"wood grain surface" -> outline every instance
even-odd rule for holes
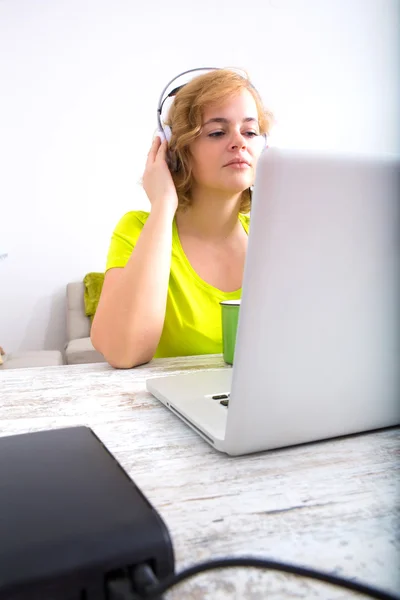
[[[400,436],[397,428],[235,458],[217,452],[148,393],[145,388],[145,380],[150,377],[204,368],[227,368],[219,356],[152,360],[150,364],[131,370],[115,370],[106,364],[98,364],[7,370],[0,372],[0,436],[77,425],[89,425],[119,461],[164,519],[173,539],[177,570],[201,561],[217,557],[249,555],[295,563],[356,579],[395,593],[400,592],[400,497],[399,466]],[[274,573],[263,573],[250,569],[234,569],[200,575],[167,594],[169,599],[268,599],[318,598],[337,600],[362,597],[327,585]]]

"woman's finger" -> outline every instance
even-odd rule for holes
[[[146,164],[146,168],[147,167],[153,164],[156,158],[158,152],[162,144],[160,139],[158,135],[154,138],[154,139],[147,156]]]
[[[166,153],[168,145],[167,141],[164,140],[160,145],[157,152],[156,157],[156,159],[165,160],[166,156]]]

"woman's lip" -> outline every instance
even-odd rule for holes
[[[232,162],[225,165],[225,167],[230,167],[238,169],[245,169],[250,167],[249,163],[243,161],[241,162]]]

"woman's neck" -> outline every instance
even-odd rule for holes
[[[192,195],[192,202],[189,207],[177,210],[176,219],[179,233],[194,236],[198,238],[210,241],[222,241],[230,237],[237,229],[240,224],[238,218],[241,200],[241,193],[233,195],[229,195],[218,192],[208,191],[204,194],[199,190],[193,190]]]

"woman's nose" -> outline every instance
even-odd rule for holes
[[[246,145],[246,138],[239,132],[235,132],[232,137],[230,145],[232,150],[240,148],[244,148]]]

